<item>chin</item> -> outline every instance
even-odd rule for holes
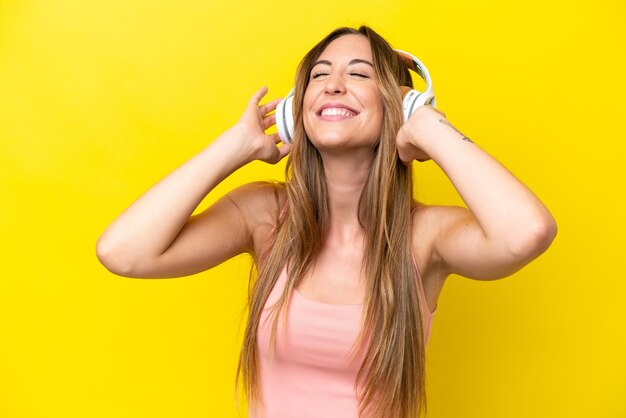
[[[328,149],[330,150],[345,147],[349,147],[351,143],[354,144],[354,138],[349,137],[345,135],[338,133],[328,133],[321,135],[309,136],[310,141],[316,148],[321,149]]]
[[[357,150],[365,148],[373,149],[378,140],[366,140],[363,138],[355,138],[343,136],[338,136],[326,135],[313,138],[309,137],[310,141],[317,150],[330,152],[345,151],[353,153]]]
[[[373,148],[380,138],[373,132],[377,129],[369,127],[344,127],[347,129],[316,126],[313,130],[314,134],[310,135],[311,129],[307,128],[307,121],[305,121],[305,131],[311,143],[319,150],[327,150],[352,149],[366,147]],[[372,131],[370,136],[366,131]],[[380,133],[380,129],[378,129],[378,136]]]

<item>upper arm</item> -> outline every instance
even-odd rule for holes
[[[266,182],[254,182],[239,187],[228,193],[202,212],[190,217],[170,246],[157,258],[143,261],[138,265],[133,266],[130,277],[148,278],[170,278],[192,275],[212,268],[241,253],[254,253],[253,235],[256,227],[275,210],[274,185]]]
[[[456,206],[428,206],[429,220],[434,223],[435,232],[432,242],[432,248],[433,256],[440,259],[442,267],[447,274],[457,274],[471,279],[482,280],[494,280],[509,276],[522,268],[534,258],[527,255],[516,254],[508,247],[487,238],[477,220],[468,208]]]

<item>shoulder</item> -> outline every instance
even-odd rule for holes
[[[242,185],[226,194],[238,208],[250,224],[259,224],[268,223],[273,224],[286,200],[286,193],[284,182],[257,181]]]

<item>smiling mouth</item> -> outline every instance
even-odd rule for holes
[[[323,120],[341,120],[353,117],[359,114],[344,108],[326,108],[317,114]]]

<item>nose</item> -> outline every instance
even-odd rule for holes
[[[327,77],[325,85],[325,92],[328,94],[340,94],[345,92],[345,85],[341,75],[338,71],[333,72]]]

